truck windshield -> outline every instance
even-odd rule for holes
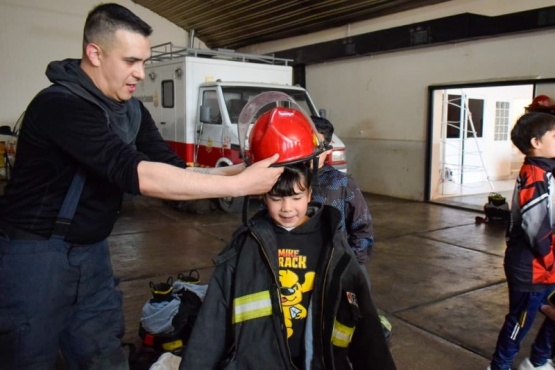
[[[271,90],[258,87],[240,87],[234,86],[232,87],[222,87],[223,94],[231,123],[237,123],[241,111],[248,101],[260,93]],[[292,97],[307,114],[312,115],[317,115],[317,114],[308,94],[304,90],[282,89],[273,89],[270,91],[279,91],[287,94]],[[254,120],[260,115],[265,112],[276,106],[278,104],[268,104],[267,106],[260,110]],[[284,106],[289,106],[292,104],[285,102],[278,102],[279,105]]]

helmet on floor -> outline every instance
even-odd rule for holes
[[[317,133],[313,122],[299,110],[279,106],[273,108],[259,116],[251,130],[249,137],[249,147],[251,164],[269,157],[277,152],[280,156],[275,165],[286,165],[308,160],[313,158],[322,152],[323,146],[318,139]]]

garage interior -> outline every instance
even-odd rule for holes
[[[388,317],[393,325],[390,348],[399,369],[421,370],[446,369],[485,369],[488,365],[506,309],[506,284],[503,270],[504,226],[497,224],[476,224],[476,216],[483,216],[481,211],[489,190],[471,197],[466,196],[460,209],[367,194],[366,198],[375,224],[376,243],[372,259],[367,265],[371,273],[373,294],[380,311]],[[192,269],[198,269],[203,283],[207,282],[212,270],[212,260],[241,222],[240,217],[216,211],[201,215],[186,214],[166,207],[155,201],[138,198],[130,200],[124,205],[122,216],[110,240],[113,249],[114,267],[121,280],[128,331],[125,339],[137,342],[136,328],[140,315],[138,307],[149,298],[148,281],[160,282]],[[292,6],[290,12],[276,16],[277,10],[261,6],[262,2],[248,2],[252,13],[244,22],[230,22],[225,30],[216,28],[218,18],[225,15],[230,19],[241,10],[232,2],[210,12],[200,3],[188,11],[170,2],[145,1],[136,1],[186,29],[191,30],[211,48],[240,48],[250,43],[310,32],[323,26],[330,27],[355,20],[344,15],[351,3],[326,1],[320,2],[306,2],[307,6]],[[349,13],[367,17],[383,15],[387,11],[394,12],[410,6],[425,6],[432,2],[371,1],[358,3],[368,5],[368,14],[355,11]],[[524,343],[516,365],[527,355],[533,336],[532,331]],[[305,64],[318,61],[320,51],[314,46],[313,59],[306,56]],[[281,57],[296,56],[297,50],[276,54]],[[257,29],[249,19],[265,19]],[[253,40],[242,39],[233,35],[249,35]]]
[[[491,189],[486,188],[483,193],[442,198],[437,202],[415,201],[364,192],[373,219],[376,242],[371,260],[367,264],[371,275],[373,296],[380,311],[393,325],[390,349],[399,370],[487,369],[508,306],[506,281],[503,269],[505,225],[500,223],[478,223],[475,218],[483,216],[482,208]],[[138,331],[142,308],[151,295],[149,284],[163,282],[198,269],[202,284],[208,283],[213,269],[212,261],[241,224],[241,215],[227,213],[213,208],[190,212],[181,211],[163,201],[137,196],[124,199],[120,216],[109,239],[114,271],[122,291],[126,325],[124,341],[142,347]],[[301,1],[180,1],[132,0],[137,4],[147,8],[193,34],[210,48],[239,49],[254,44],[282,39],[444,2],[449,0]],[[492,37],[492,31],[502,35],[552,27],[555,9],[549,8],[549,24],[534,23],[540,11],[536,10],[506,17],[494,17],[497,27],[486,27],[486,19],[466,14],[437,22],[435,26],[451,30],[444,40],[428,37],[427,29],[413,29],[412,37],[394,46],[399,50],[417,50],[426,44],[456,42],[452,40]],[[275,53],[277,57],[294,59],[295,79],[302,85],[305,81],[305,66],[329,60],[340,60],[367,53],[387,52],[383,43],[379,51],[360,49],[375,39],[384,37],[385,33],[374,33],[344,40],[288,49]],[[541,320],[537,321],[524,341],[515,366],[527,356]],[[483,25],[482,34],[473,33],[463,26],[471,22]],[[503,191],[509,202],[512,191]],[[250,213],[255,213],[257,204],[251,204]],[[399,30],[388,30],[392,36]],[[57,369],[65,369],[61,361]]]
[[[294,37],[331,28],[345,26],[361,20],[368,20],[445,2],[436,0],[404,1],[384,1],[380,0],[353,2],[346,1],[294,2],[259,2],[255,1],[219,3],[191,1],[185,5],[178,1],[133,0],[138,4],[142,5],[188,31],[194,45],[194,37],[198,37],[211,49],[240,50],[256,44]],[[273,54],[277,57],[291,59],[294,71],[294,82],[306,87],[306,68],[313,64],[399,51],[501,36],[552,28],[555,11],[552,7],[495,16],[488,16],[466,12],[451,16],[438,18],[422,24],[411,24],[278,51]],[[499,166],[494,158],[479,168],[483,175],[470,182],[460,180],[456,175],[476,171],[470,165],[455,164],[455,177],[441,177],[441,190],[437,190],[433,170],[437,163],[442,161],[437,158],[429,158],[425,200],[450,206],[479,211],[483,208],[484,200],[490,192],[498,192],[508,198],[512,196],[512,183],[516,177],[514,171],[497,176],[488,174],[486,167]],[[530,102],[534,95],[535,89],[518,99]],[[512,122],[525,110],[512,108],[515,113],[510,117]],[[488,82],[487,86],[503,88],[507,81],[496,85]],[[494,145],[490,139],[484,139],[483,147]],[[429,117],[429,126],[438,125]],[[496,117],[490,116],[485,119],[491,121]],[[429,146],[433,143],[433,138],[429,138]],[[510,140],[506,139],[507,146],[511,146]]]
[[[504,226],[499,224],[476,224],[475,217],[483,214],[434,204],[409,201],[369,194],[365,194],[374,223],[376,243],[368,267],[370,271],[374,299],[380,311],[389,319],[393,326],[390,349],[399,370],[487,369],[506,310],[507,291],[503,268],[504,240]],[[135,197],[124,202],[120,217],[109,239],[115,275],[120,279],[126,323],[125,341],[140,346],[138,327],[143,305],[152,297],[148,283],[166,282],[170,275],[175,280],[179,273],[188,274],[191,269],[198,269],[202,285],[207,283],[213,270],[212,261],[241,223],[241,215],[225,213],[219,210],[199,215],[181,212],[157,200]],[[534,333],[539,328],[536,324],[524,342],[516,363],[520,363],[528,353]],[[256,211],[256,204],[252,204],[250,212]]]
[[[376,242],[372,259],[368,264],[374,297],[379,309],[393,323],[393,335],[390,341],[390,348],[399,369],[415,370],[454,369],[485,369],[488,365],[506,309],[506,283],[503,270],[504,239],[505,225],[475,223],[490,190],[486,188],[483,193],[454,200],[452,208],[429,203],[415,202],[365,193],[374,222]],[[110,241],[113,249],[114,267],[121,278],[128,331],[125,338],[137,341],[136,332],[140,304],[149,298],[148,281],[161,281],[191,269],[199,269],[202,282],[207,282],[212,270],[211,258],[223,247],[241,221],[239,216],[216,211],[202,215],[179,213],[155,201],[138,198],[127,202]],[[354,3],[369,8],[352,11],[353,2],[306,2],[306,8],[297,6],[287,9],[287,3],[274,6],[260,2],[248,2],[244,11],[233,3],[209,11],[200,4],[192,8],[195,14],[181,15],[179,6],[170,2],[158,5],[156,1],[140,0],[138,2],[186,29],[191,30],[211,48],[237,48],[275,38],[295,36],[295,32],[306,33],[321,27],[330,27],[354,21],[346,16],[345,12],[368,18],[406,9],[410,6],[426,6],[433,2],[373,1]],[[280,57],[291,57],[299,63],[295,68],[299,82],[303,82],[302,71],[306,64],[317,62],[329,56],[331,46],[337,46],[337,57],[343,57],[361,45],[372,44],[367,39],[352,47],[330,43],[276,53]],[[249,16],[228,24],[226,30],[214,28],[219,15],[244,15],[248,11]],[[516,365],[527,356],[537,323],[523,344]],[[129,248],[133,248],[133,254],[141,257],[130,263]],[[302,28],[305,22],[316,28]],[[450,26],[462,20],[454,18]],[[247,34],[256,40],[244,40]],[[330,17],[325,18],[326,5]],[[299,62],[299,54],[306,58]],[[510,198],[511,191],[503,193]],[[255,29],[257,23],[264,26]]]

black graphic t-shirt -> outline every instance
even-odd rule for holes
[[[281,301],[288,340],[293,360],[298,365],[302,365],[302,360],[304,353],[304,334],[309,305],[315,279],[315,273],[326,232],[321,227],[320,218],[321,212],[318,212],[304,224],[289,231],[275,225],[278,249],[279,275]]]

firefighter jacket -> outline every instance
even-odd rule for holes
[[[538,291],[544,289],[546,285],[555,283],[554,264],[555,251],[553,237],[555,215],[554,200],[555,181],[552,172],[555,168],[555,160],[541,157],[526,157],[515,186],[511,208],[511,218],[507,232],[507,248],[505,254],[505,270],[510,288],[522,291]]]
[[[265,209],[250,219],[247,224],[236,231],[232,240],[215,260],[216,266],[192,334],[188,343],[180,366],[180,370],[231,369],[274,369],[278,370],[297,369],[291,361],[279,292],[277,245],[272,223]],[[322,247],[308,311],[305,334],[305,369],[317,370],[324,369],[387,370],[396,369],[385,340],[379,319],[363,272],[340,230],[341,214],[331,206],[317,207],[317,212],[321,212],[321,227],[332,231],[333,237]]]

